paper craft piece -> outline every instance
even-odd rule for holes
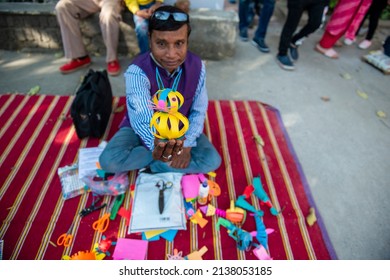
[[[203,246],[199,251],[195,251],[191,253],[185,257],[183,258],[186,260],[203,260],[202,257],[208,250],[206,246]]]
[[[160,235],[160,236],[168,241],[172,242],[174,239],[178,231],[176,230],[169,230],[165,232]]]
[[[129,234],[138,232],[142,232],[154,230],[164,230],[175,229],[177,230],[186,229],[186,222],[183,197],[180,184],[183,173],[166,172],[153,174],[145,173],[139,173],[136,183],[134,198],[132,206],[132,212],[129,230],[128,231]],[[156,186],[159,181],[168,182],[172,182],[172,187],[164,191],[163,202],[164,206],[163,211],[160,215],[159,207],[160,199],[160,189]]]
[[[173,255],[171,254],[167,254],[167,256],[168,260],[184,260],[183,256],[182,255],[182,251],[178,252],[178,251],[175,247]]]
[[[144,232],[146,239],[150,239],[163,233],[167,231],[168,230],[163,229],[161,230],[156,230],[146,231]]]
[[[258,259],[261,260],[272,260],[272,259],[268,254],[265,248],[261,245],[260,246],[254,249],[253,252]]]
[[[149,238],[147,238],[145,232],[143,232],[141,236],[142,236],[142,240],[151,241],[156,241],[160,240],[160,235],[157,235],[153,237]]]
[[[96,260],[103,260],[105,258],[106,254],[100,251],[99,250],[99,243],[96,242],[94,245],[93,251],[95,254]]]
[[[144,240],[134,239],[123,238],[119,238],[117,241],[113,255],[113,259],[116,260],[145,260],[147,255],[148,246],[148,242]]]
[[[188,174],[190,175],[185,175],[182,177],[181,184],[183,192],[183,196],[188,200],[191,200],[197,197],[199,193],[199,191],[200,183],[198,175],[192,174]]]
[[[131,211],[129,210],[125,210],[127,209],[122,206],[119,210],[117,214],[123,218],[125,218],[126,222],[126,226],[129,226],[130,222]]]

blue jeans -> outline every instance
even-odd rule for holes
[[[263,0],[263,6],[260,13],[258,26],[256,31],[254,37],[264,39],[266,35],[267,30],[270,19],[273,14],[275,5],[275,0]],[[240,0],[239,5],[239,28],[240,32],[247,32],[248,27],[251,22],[248,22],[249,14],[249,8],[251,0]]]
[[[221,158],[215,148],[210,142],[207,137],[203,134],[197,139],[197,146],[191,148],[191,160],[189,166],[184,169],[171,168],[169,164],[158,160],[154,160],[152,156],[152,151],[149,151],[143,144],[140,138],[131,127],[122,127],[113,137],[109,142],[99,158],[99,163],[104,171],[116,173],[140,169],[149,166],[152,172],[156,173],[165,172],[196,173],[207,173],[215,170],[221,165]]]
[[[149,37],[148,30],[149,20],[133,14],[133,18],[135,26],[135,31],[138,42],[138,45],[140,49],[140,53],[144,53],[148,51],[149,51],[150,47],[149,46]],[[148,9],[150,7],[155,3],[153,2],[145,6],[139,5],[140,10]]]

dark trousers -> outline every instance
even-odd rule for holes
[[[279,55],[287,55],[287,53],[290,43],[294,44],[300,39],[309,35],[318,29],[321,24],[323,15],[324,9],[328,4],[329,1],[323,0],[288,0],[287,7],[288,5],[288,13],[286,21],[283,27],[280,39],[279,46]],[[303,13],[306,9],[308,13],[308,21],[306,24],[297,34],[293,35],[296,30],[301,18]]]
[[[373,1],[370,7],[357,32],[358,33],[367,18],[369,18],[369,22],[368,29],[365,39],[371,41],[373,37],[378,25],[379,19],[383,10],[387,7],[387,0],[373,0]]]

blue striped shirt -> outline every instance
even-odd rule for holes
[[[126,95],[127,112],[129,117],[130,123],[136,134],[141,138],[148,149],[152,151],[154,148],[154,139],[155,137],[152,133],[150,127],[150,121],[154,112],[150,106],[151,96],[150,90],[151,88],[150,81],[142,69],[136,65],[131,64],[125,73]],[[206,86],[206,69],[202,60],[202,66],[200,76],[188,118],[190,124],[185,136],[184,147],[196,147],[196,139],[200,136],[203,131],[208,104],[208,98]]]

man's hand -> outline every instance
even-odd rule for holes
[[[167,162],[172,160],[175,155],[179,154],[179,156],[182,152],[184,139],[171,139],[167,141],[164,141],[160,139],[156,138],[155,137],[154,142],[155,147],[152,153],[153,158],[156,160],[160,160],[164,162]]]
[[[177,153],[172,157],[172,161],[170,166],[174,168],[182,169],[187,168],[191,160],[191,147],[185,147],[187,148],[182,148],[182,149],[181,153]]]
[[[171,167],[176,168],[186,168],[191,160],[191,148],[183,148],[184,139],[172,139],[168,141],[163,141],[157,138],[154,139],[155,148],[152,153],[153,158],[156,160],[160,160],[164,162],[171,162]]]

